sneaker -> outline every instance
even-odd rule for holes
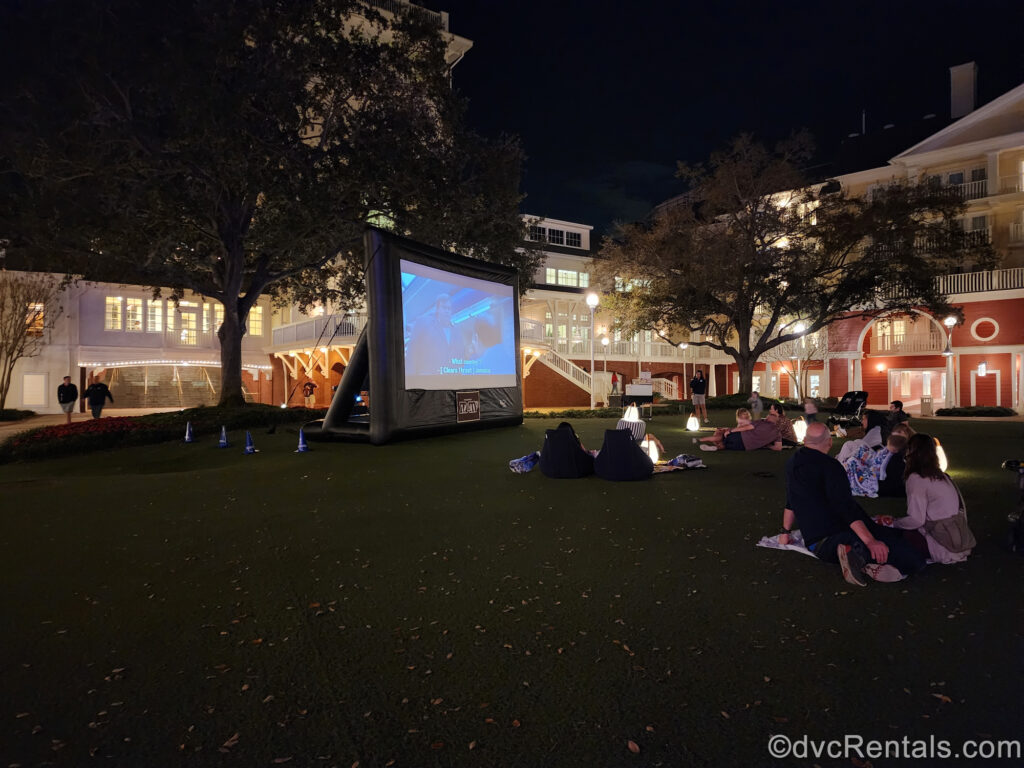
[[[716,446],[706,443],[702,443],[699,448],[703,451],[708,451],[713,452],[718,450]]]
[[[709,424],[710,423],[708,418],[705,418],[704,421],[705,424]]]
[[[844,579],[851,584],[859,586],[866,586],[867,582],[864,577],[863,571],[865,563],[859,554],[849,545],[841,544],[837,546],[837,555]]]
[[[835,429],[837,435],[844,438],[847,436],[847,430],[842,427],[837,425]]]
[[[894,566],[890,564],[867,563],[862,571],[875,581],[887,583],[899,582],[905,578],[901,572]]]

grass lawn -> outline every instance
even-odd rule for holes
[[[600,766],[853,765],[849,759],[771,760],[766,747],[771,733],[797,738],[948,739],[954,752],[965,739],[1020,739],[1024,733],[1020,704],[1024,651],[1024,559],[1005,550],[1006,516],[1016,505],[1015,478],[998,463],[1024,454],[1021,423],[927,422],[946,448],[980,544],[967,564],[931,567],[905,583],[850,587],[837,569],[798,554],[758,549],[754,542],[780,527],[787,452],[701,454],[711,469],[667,474],[646,482],[562,481],[508,472],[507,461],[535,449],[552,421],[532,420],[518,427],[383,446],[314,443],[311,453],[295,454],[296,430],[253,433],[260,454],[242,456],[240,433],[231,449],[217,450],[216,441],[152,446],[0,468],[0,670],[0,765],[237,766]],[[680,417],[658,417],[649,425],[671,454],[694,451]],[[597,447],[609,422],[579,420],[575,426],[588,446]],[[869,513],[900,512],[895,501],[865,499]],[[874,760],[874,765],[937,765],[935,760]]]

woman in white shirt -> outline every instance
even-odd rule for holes
[[[971,550],[952,552],[941,544],[930,534],[925,531],[926,522],[954,517],[960,510],[960,496],[955,484],[940,470],[934,438],[919,432],[910,438],[907,445],[905,477],[908,507],[907,516],[894,520],[894,527],[905,530],[905,537],[920,550],[922,543],[926,545],[928,556],[932,561],[945,564],[965,561]]]

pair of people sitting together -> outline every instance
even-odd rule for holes
[[[748,408],[739,408],[736,412],[736,427],[718,428],[713,435],[693,439],[703,451],[732,450],[737,451],[749,451],[764,448],[779,451],[786,445],[797,446],[796,436],[792,423],[785,415],[783,407],[778,404],[772,404],[766,418],[754,420]]]
[[[564,421],[555,429],[550,429],[545,432],[544,444],[537,458],[542,473],[548,477],[563,479],[580,478],[594,474],[606,480],[621,481],[646,479],[652,476],[654,463],[638,442],[645,437],[646,427],[642,421],[620,421],[616,429],[606,430],[602,447],[597,451],[588,451],[571,425]],[[646,438],[655,441],[655,436],[651,435]]]
[[[844,467],[830,455],[832,436],[825,424],[810,424],[802,447],[786,465],[787,498],[779,544],[788,545],[793,528],[799,526],[806,547],[822,561],[839,564],[846,582],[864,587],[868,578],[884,582],[898,581],[922,569],[929,560],[941,563],[961,562],[967,558],[976,542],[968,526],[963,498],[952,479],[940,469],[935,440],[928,435],[916,434],[907,439],[904,475],[908,502],[908,516],[896,519],[885,515],[871,519],[854,500]]]

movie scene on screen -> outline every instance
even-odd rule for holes
[[[406,389],[446,390],[516,386],[516,351],[514,325],[514,288],[510,286],[444,271],[411,261],[400,260],[403,315]]]

